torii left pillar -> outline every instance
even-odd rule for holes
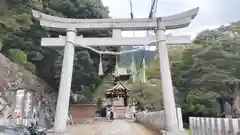
[[[69,103],[71,87],[72,77],[73,68],[74,60],[75,47],[73,43],[75,39],[77,31],[73,28],[69,29],[69,27],[67,30],[65,47],[64,48],[64,53],[62,67],[60,83],[59,91],[58,96],[56,111],[54,125],[54,130],[55,134],[62,135],[67,135],[67,125],[66,125],[68,117],[68,109],[65,108],[69,108]]]

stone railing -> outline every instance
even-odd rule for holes
[[[240,133],[240,119],[238,118],[213,118],[195,117],[190,117],[189,119],[190,129],[191,135],[239,135]]]
[[[158,132],[166,130],[165,127],[165,119],[164,110],[160,110],[162,111],[152,112],[142,112],[136,113],[136,121],[152,129],[157,130],[158,130]],[[178,108],[176,109],[177,113],[178,124],[180,131],[184,131],[183,124],[181,108]]]

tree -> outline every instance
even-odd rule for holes
[[[199,99],[211,101],[216,103],[216,98],[220,98],[226,100],[233,108],[233,103],[231,99],[234,98],[234,92],[231,92],[230,84],[237,82],[239,82],[239,54],[239,44],[240,46],[239,38],[233,30],[233,25],[225,27],[221,27],[215,30],[209,31],[205,31],[199,34],[196,39],[194,43],[200,43],[201,48],[196,49],[196,51],[192,53],[191,64],[187,68],[183,68],[181,85],[182,83],[185,88],[189,88],[190,91],[195,91],[192,95],[199,98]],[[186,55],[184,58],[188,59],[190,55]]]
[[[3,45],[1,53],[15,61],[20,63],[19,64],[30,70],[34,69],[35,74],[43,79],[53,87],[58,89],[60,77],[62,60],[62,49],[58,50],[41,47],[40,42],[41,37],[64,35],[66,33],[61,33],[50,31],[45,31],[39,24],[39,22],[32,20],[31,10],[35,9],[48,14],[61,17],[80,18],[104,18],[108,17],[108,9],[102,4],[101,0],[2,0],[0,3],[5,9],[1,11],[0,30],[0,38],[3,43]],[[73,77],[72,88],[72,92],[81,91],[88,94],[84,96],[91,98],[92,92],[101,82],[101,78],[97,76],[97,70],[99,59],[99,55],[84,49],[76,49]],[[104,70],[106,74],[113,71],[115,58],[110,56],[103,56]],[[89,32],[85,32],[77,33],[87,37],[106,37],[112,34],[108,31],[91,31]],[[23,56],[27,55],[27,59],[19,60],[16,59],[11,52],[17,52]],[[116,51],[118,48],[108,47],[98,49],[106,49]]]
[[[148,109],[161,110],[163,107],[162,95],[161,90],[161,85],[159,85],[158,80],[151,80],[151,84],[147,83],[144,83],[146,84],[136,82],[133,84],[128,84],[128,88],[130,88],[130,94],[129,92],[130,98],[135,99],[135,100],[138,104],[137,105],[138,109],[140,110],[148,108]]]
[[[197,116],[211,116],[215,115],[216,108],[214,108],[214,105],[223,103],[218,102],[217,99],[223,99],[229,104],[233,107],[233,99],[235,96],[238,88],[240,75],[240,67],[239,63],[240,59],[240,47],[239,49],[240,41],[240,23],[238,22],[232,24],[228,26],[222,26],[216,29],[212,30],[206,30],[200,33],[196,38],[194,42],[195,44],[183,47],[181,46],[172,46],[168,48],[169,54],[170,63],[172,79],[176,94],[175,93],[175,98],[177,98],[177,102],[184,110],[183,114],[189,116],[189,113],[193,113]],[[153,62],[147,70],[148,80],[154,79],[160,82],[160,69],[157,55]],[[133,84],[135,90],[133,90],[134,94],[139,96],[139,101],[144,106],[152,100],[145,98],[146,96],[139,94],[144,92],[147,84]],[[153,97],[154,98],[160,98],[158,97]]]

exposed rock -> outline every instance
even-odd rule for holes
[[[20,66],[12,62],[7,58],[0,54],[0,118],[5,118],[12,114],[15,108],[16,96],[16,90],[21,89],[29,89],[35,91],[34,93],[33,102],[33,106],[37,109],[38,115],[40,118],[38,119],[45,119],[48,128],[52,127],[54,117],[55,109],[57,98],[57,92],[54,90],[45,82]],[[44,115],[39,114],[39,112],[44,112]]]

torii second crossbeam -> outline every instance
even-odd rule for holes
[[[76,46],[74,47],[86,46],[90,46],[94,47],[97,46],[140,46],[144,45],[151,46],[156,46],[156,37],[143,38],[141,37],[133,37],[125,38],[119,37],[121,38],[116,37],[104,38],[83,38],[79,36],[77,36],[74,41],[73,44]],[[42,38],[41,43],[42,46],[49,47],[64,47],[66,42],[66,36],[61,36],[58,38]],[[189,36],[166,36],[166,44],[169,45],[190,44],[191,42],[191,37]]]

